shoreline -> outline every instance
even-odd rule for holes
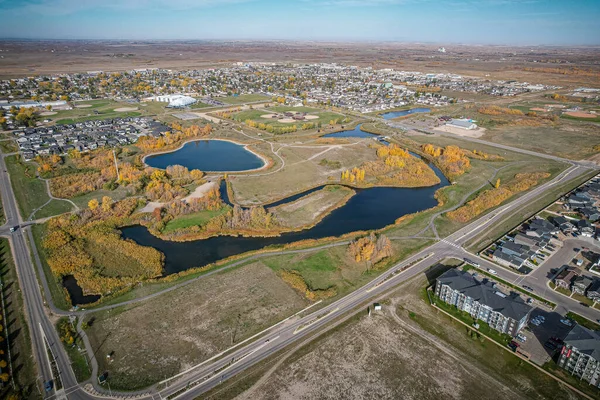
[[[147,154],[142,157],[142,161],[147,167],[165,170],[165,169],[150,166],[145,160],[149,157],[164,154],[173,153],[180,150],[189,143],[201,141],[223,141],[232,143],[243,147],[247,151],[258,157],[263,162],[263,166],[258,168],[236,171],[215,171],[207,170],[201,171],[207,174],[230,174],[241,173],[256,172],[268,169],[272,164],[267,157],[248,147],[253,145],[242,143],[231,139],[209,138],[194,138],[194,139],[183,142],[178,148]]]

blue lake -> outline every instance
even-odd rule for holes
[[[164,169],[169,166],[176,165],[180,165],[186,167],[191,170],[196,169],[203,171],[225,172],[234,171],[243,171],[257,169],[264,166],[263,160],[255,154],[245,149],[243,145],[223,140],[212,139],[188,142],[181,149],[166,153],[151,155],[145,158],[145,163],[151,167]]]
[[[386,120],[388,120],[408,115],[416,113],[426,113],[432,111],[428,108],[415,108],[413,109],[390,112],[379,114]]]

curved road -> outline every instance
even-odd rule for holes
[[[572,165],[552,180],[536,188],[495,211],[476,220],[458,231],[407,259],[361,288],[319,310],[302,317],[297,317],[270,329],[263,337],[233,351],[224,358],[202,364],[186,374],[164,383],[170,385],[159,390],[152,388],[145,394],[138,393],[136,398],[157,399],[168,397],[182,399],[192,399],[212,388],[224,380],[268,357],[279,350],[304,337],[362,304],[366,304],[388,289],[421,273],[437,262],[447,257],[462,257],[467,254],[461,245],[475,237],[489,225],[498,222],[514,211],[536,198],[559,182],[576,178],[590,169],[588,162],[576,162],[534,153],[534,155],[568,162]],[[0,156],[0,194],[3,200],[7,223],[0,228],[0,234],[9,236],[29,321],[31,338],[40,374],[40,382],[58,378],[62,381],[63,390],[49,393],[48,398],[94,399],[107,398],[109,394],[85,390],[76,380],[68,358],[49,317],[49,312],[36,278],[32,260],[23,232],[27,227],[20,228],[8,235],[8,228],[22,223],[4,162],[4,158]],[[598,311],[583,307],[574,301],[568,308],[583,315]],[[53,376],[49,358],[55,358],[60,377]],[[500,276],[510,278],[510,270]],[[42,285],[48,285],[41,273]],[[519,149],[509,148],[513,151],[526,152]],[[486,261],[480,263],[485,266]]]

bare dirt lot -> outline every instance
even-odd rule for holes
[[[485,134],[486,129],[479,127],[478,129],[470,130],[460,128],[447,125],[444,125],[434,129],[443,132],[451,133],[460,136],[470,137],[475,138],[479,138]]]
[[[163,68],[180,69],[205,68],[230,64],[237,61],[286,62],[334,62],[379,68],[396,68],[402,70],[419,70],[425,72],[449,72],[503,80],[514,79],[535,83],[557,84],[563,86],[590,85],[598,80],[600,51],[597,47],[548,47],[532,52],[532,47],[496,46],[474,46],[451,44],[445,44],[447,52],[443,54],[436,52],[440,44],[421,44],[382,42],[378,43],[301,42],[283,41],[258,42],[242,41],[166,41],[162,42],[144,41],[27,41],[0,41],[0,46],[4,51],[4,58],[0,59],[0,78],[8,78],[47,74],[92,71],[121,71],[136,68]],[[568,72],[560,68],[561,64],[569,64]],[[579,69],[574,73],[567,73],[572,69]]]
[[[227,280],[221,274],[202,279],[184,288],[140,304],[91,315],[94,319],[88,332],[93,348],[98,348],[100,370],[111,370],[111,386],[130,390],[147,386],[190,367],[304,308],[309,303],[280,279],[273,270],[260,263],[255,263],[227,273]],[[108,363],[105,356],[114,351],[114,361]]]
[[[526,399],[574,399],[578,397],[538,371],[533,369],[509,353],[484,340],[473,340],[462,327],[434,309],[423,298],[422,289],[426,284],[425,276],[421,276],[402,286],[388,300],[383,300],[383,312],[376,312],[370,317],[363,314],[302,348],[280,363],[275,363],[264,369],[266,373],[248,390],[238,397],[239,400],[260,399],[363,399],[367,398],[388,399]],[[212,398],[226,398],[217,392]]]

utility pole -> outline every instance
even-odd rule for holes
[[[113,155],[116,171],[117,178],[117,182],[119,182],[120,178],[119,177],[119,173],[117,160],[115,151],[113,148]]]

